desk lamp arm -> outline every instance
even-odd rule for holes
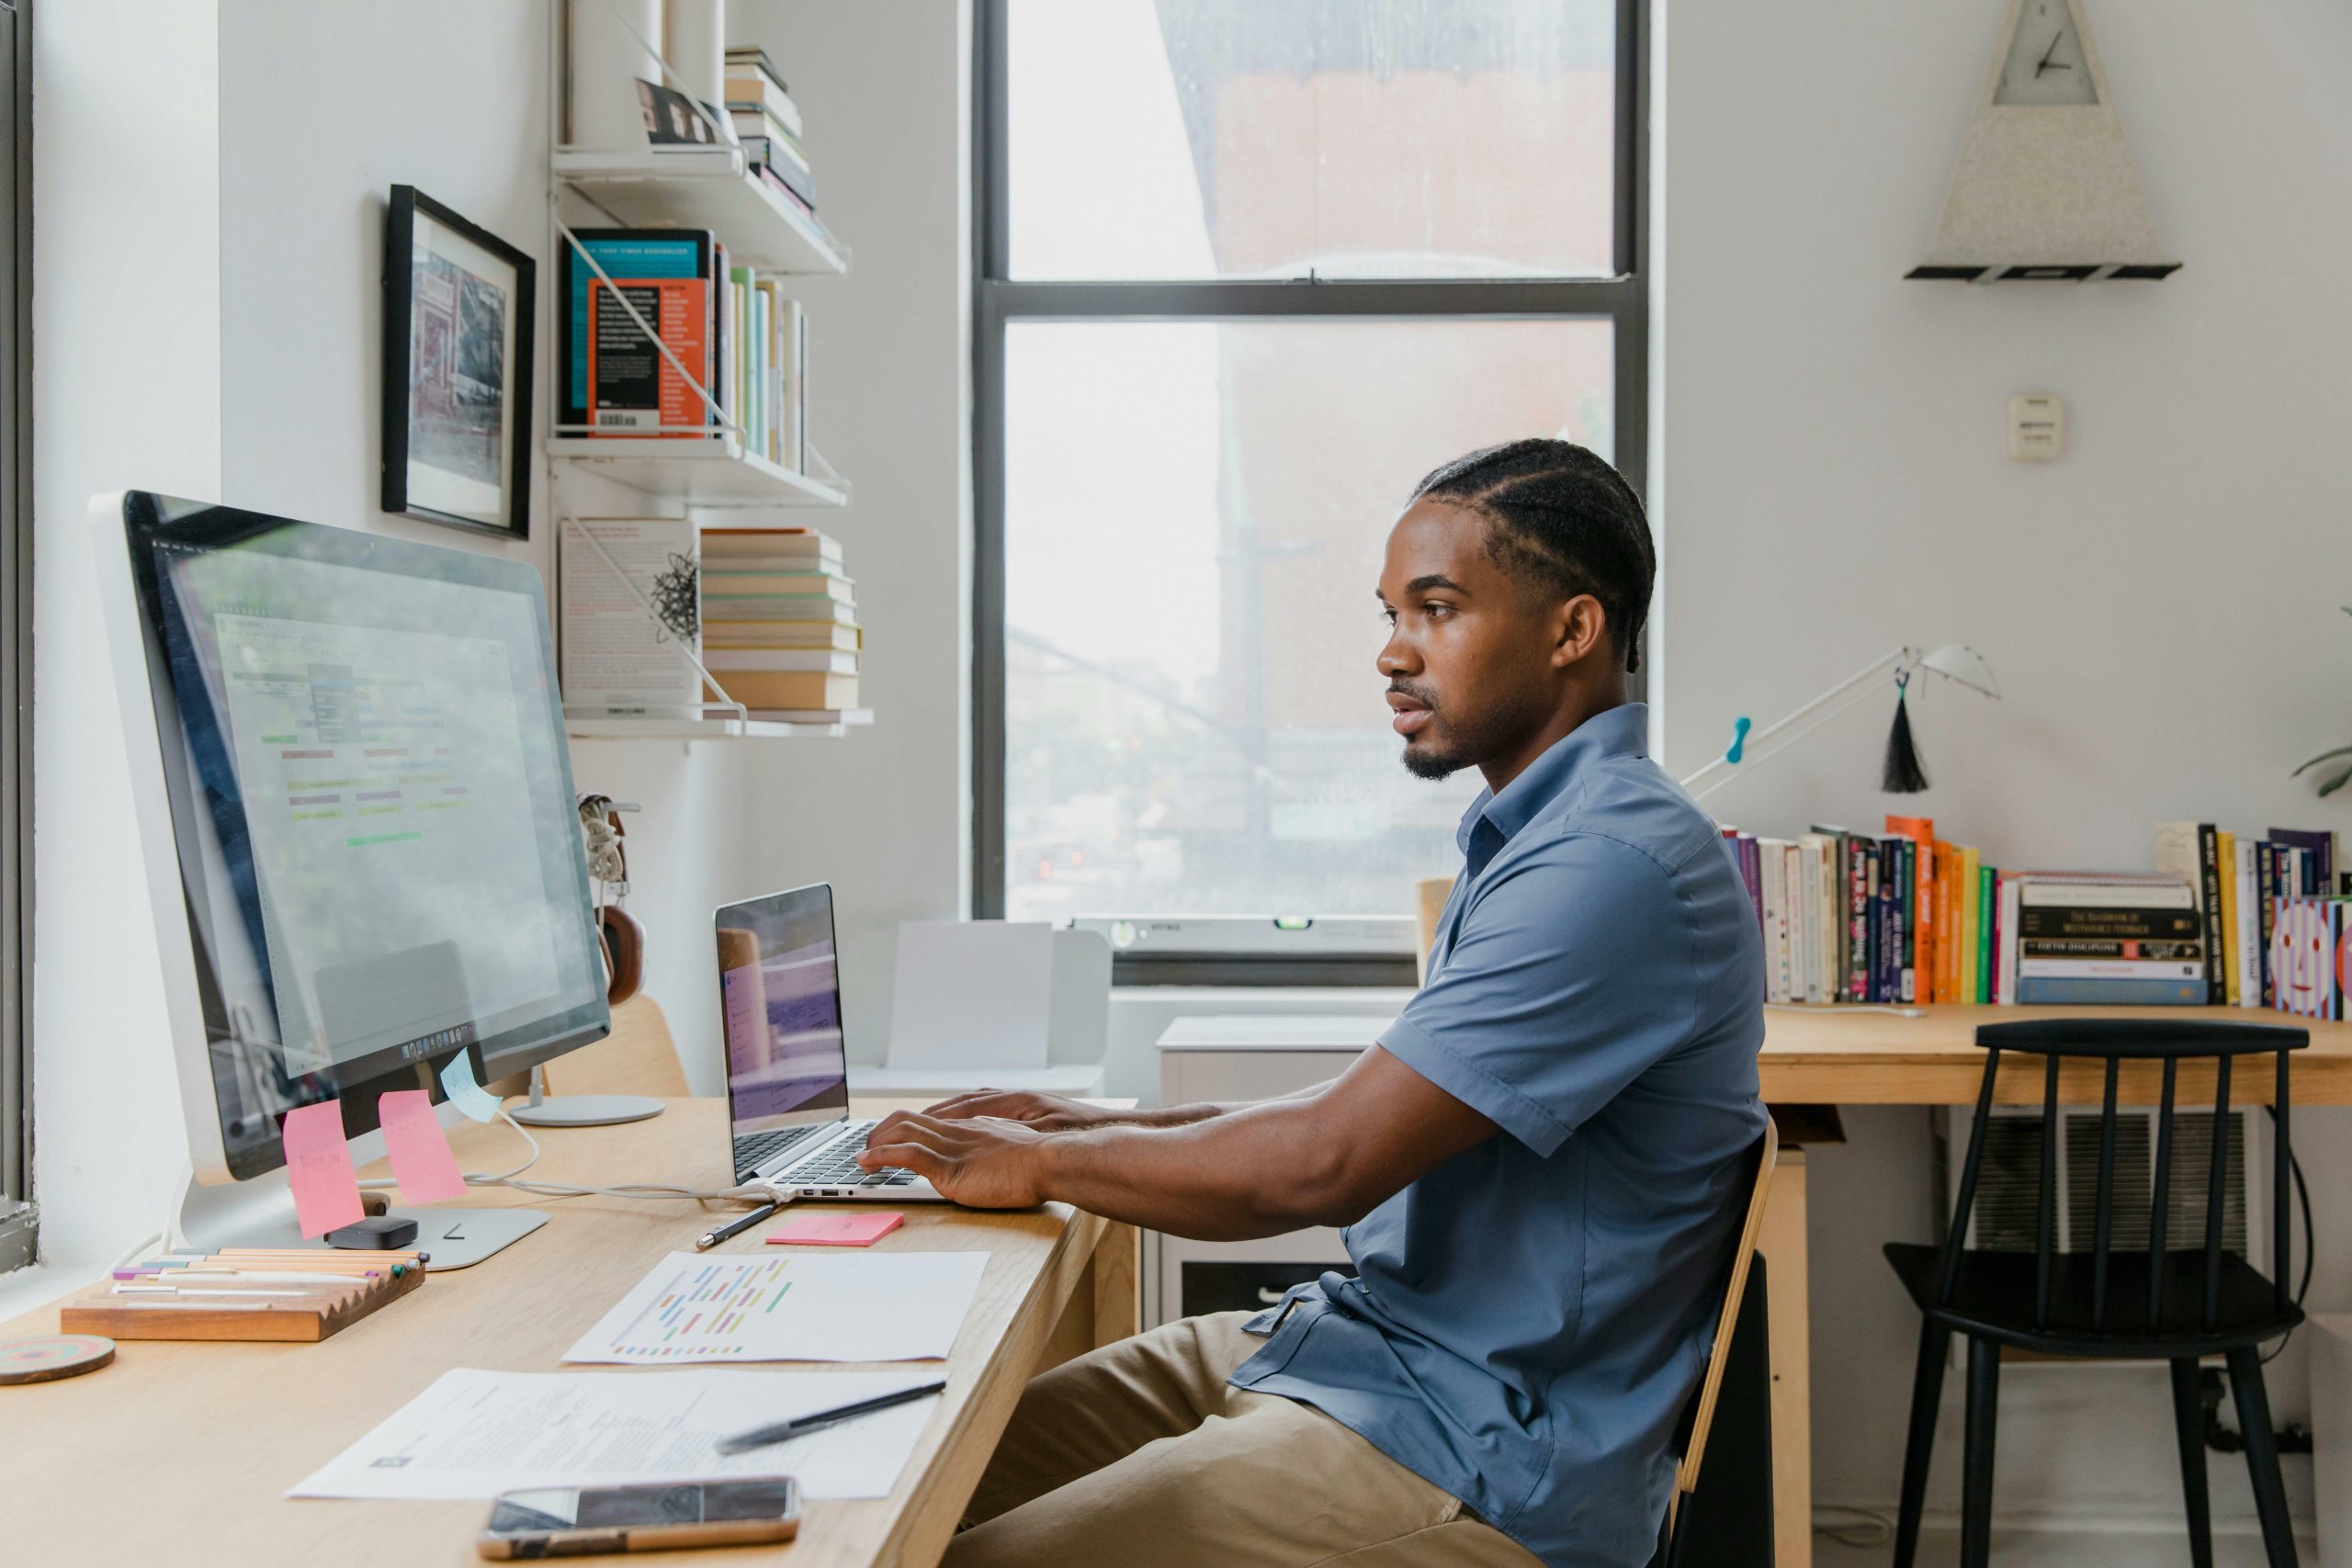
[[[1737,776],[1738,771],[1784,750],[1797,739],[1883,689],[1878,683],[1890,671],[1905,676],[1916,671],[1923,657],[1921,650],[1906,645],[1882,654],[1844,680],[1768,727],[1750,735],[1743,730],[1731,750],[1679,781],[1694,800],[1702,799]]]

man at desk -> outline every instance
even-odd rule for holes
[[[1444,912],[1424,986],[1378,1043],[1334,1081],[1283,1100],[1111,1113],[1040,1095],[980,1093],[885,1122],[872,1135],[866,1163],[910,1167],[966,1204],[1013,1208],[1052,1199],[1154,1230],[1225,1240],[1338,1223],[1357,1271],[1294,1288],[1279,1309],[1189,1318],[1091,1354],[1034,1381],[978,1487],[949,1564],[1546,1564],[1638,1568],[1651,1557],[1671,1484],[1671,1432],[1703,1367],[1723,1261],[1746,1194],[1745,1156],[1764,1127],[1755,1060],[1763,1038],[1761,942],[1743,886],[1714,826],[1645,755],[1646,709],[1625,700],[1656,562],[1640,502],[1610,466],[1580,446],[1530,439],[1461,457],[1425,479],[1390,534],[1378,594],[1392,630],[1378,660],[1408,770],[1429,778],[1476,765],[1489,784],[1460,825],[1465,866]]]

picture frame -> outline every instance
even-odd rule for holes
[[[381,389],[381,506],[384,511],[518,540],[528,539],[536,280],[536,260],[409,185],[391,186],[386,225]]]

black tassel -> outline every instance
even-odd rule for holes
[[[1908,680],[1899,680],[1897,706],[1888,740],[1883,773],[1882,788],[1886,793],[1918,794],[1929,786],[1916,749],[1908,718],[1905,690]]]

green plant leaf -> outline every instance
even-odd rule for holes
[[[2299,776],[2302,773],[2318,764],[2336,757],[2352,755],[2352,743],[2320,753],[2298,767],[2290,776]]]
[[[2318,788],[2318,795],[2324,798],[2344,786],[2348,781],[2352,781],[2352,764],[2348,764]]]

